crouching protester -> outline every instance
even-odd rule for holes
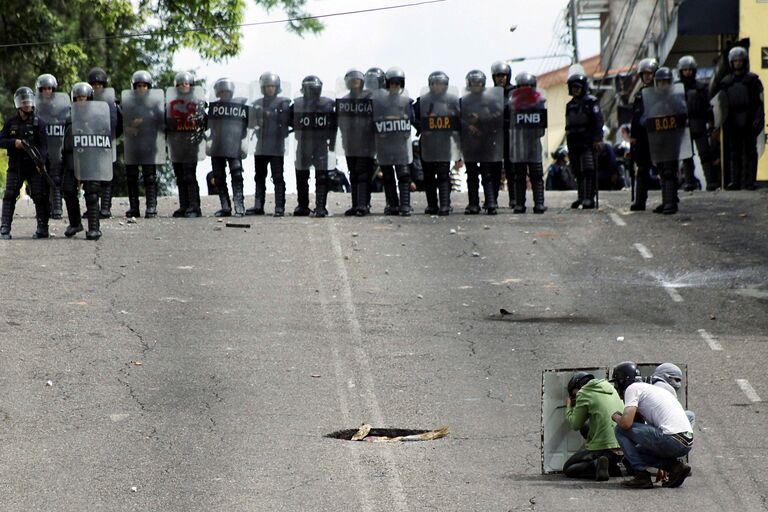
[[[650,383],[673,394],[677,399],[678,393],[681,388],[683,383],[683,374],[681,369],[672,363],[661,363],[654,371],[649,380]],[[695,413],[687,409],[685,412],[693,428],[695,421]]]
[[[623,451],[626,465],[634,477],[621,483],[625,488],[648,489],[654,487],[648,468],[656,468],[668,472],[668,480],[663,483],[662,487],[680,487],[691,472],[691,468],[681,460],[693,449],[693,434],[691,425],[682,406],[672,394],[660,387],[642,381],[637,365],[633,362],[625,362],[618,365],[613,369],[611,379],[624,403],[623,412],[614,412],[611,417],[616,424],[615,432],[616,438]],[[638,415],[644,419],[645,423],[635,422]]]
[[[580,430],[586,439],[585,446],[570,457],[563,466],[563,471],[566,476],[574,478],[594,479],[598,481],[606,481],[611,476],[622,476],[618,464],[620,457],[617,453],[619,446],[614,433],[614,425],[611,419],[611,414],[623,406],[622,402],[613,386],[605,379],[597,379],[590,373],[580,371],[574,373],[567,386],[568,395],[565,415],[571,428],[575,430]]]

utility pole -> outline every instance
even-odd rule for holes
[[[570,17],[571,39],[573,51],[573,59],[575,64],[578,64],[580,62],[578,49],[577,32],[577,0],[570,0],[569,8],[570,10]]]

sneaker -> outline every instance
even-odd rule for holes
[[[650,489],[654,487],[651,477],[646,471],[643,471],[631,478],[620,483],[623,487],[635,489]]]
[[[668,475],[668,480],[661,485],[666,488],[673,488],[680,487],[684,481],[691,473],[691,467],[679,461],[678,461],[670,468]]]
[[[596,481],[605,481],[609,480],[609,459],[605,456],[600,456],[596,461]]]

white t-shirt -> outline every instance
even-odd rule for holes
[[[661,429],[664,434],[670,434],[692,432],[692,428],[683,408],[674,395],[660,387],[640,382],[631,384],[624,392],[624,399],[625,407],[634,406],[648,423]]]

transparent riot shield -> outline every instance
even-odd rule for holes
[[[58,170],[61,166],[61,151],[63,143],[66,121],[70,113],[70,96],[61,92],[57,92],[45,97],[40,93],[36,96],[35,105],[36,114],[46,123],[46,134],[48,146],[48,154],[51,170]]]
[[[519,88],[512,91],[509,98],[510,130],[509,158],[512,163],[542,162],[546,159],[547,143],[547,116],[546,95],[545,91],[531,88]]]
[[[644,109],[644,125],[648,133],[648,137],[652,162],[657,165],[663,162],[677,161],[692,157],[693,153],[691,136],[687,124],[687,106],[685,92],[683,84],[680,83],[665,87],[647,87],[642,90]]]
[[[205,159],[204,130],[203,124],[206,104],[203,87],[195,86],[185,93],[176,87],[169,87],[166,91],[166,141],[171,162],[178,163],[193,163]]]
[[[338,81],[342,87],[336,101],[337,120],[342,144],[340,154],[349,157],[373,158],[375,154],[375,135],[373,119],[373,107],[372,92],[367,90],[352,92],[345,88],[343,79]]]
[[[412,125],[411,121],[412,113],[412,103],[406,91],[399,93],[392,93],[388,90],[378,90],[373,95],[373,115],[375,134],[377,160],[379,165],[409,165],[413,160],[411,136]]]
[[[287,142],[290,131],[290,121],[291,87],[289,83],[283,81],[279,90],[272,94],[268,91],[266,96],[258,83],[251,84],[249,102],[250,106],[249,119],[249,127],[252,131],[249,136],[248,150],[249,154],[268,156],[284,156],[287,151]]]
[[[121,96],[121,105],[123,118],[124,150],[125,161],[126,165],[161,165],[166,163],[165,145],[165,99],[163,89],[151,89],[145,92],[138,90],[123,90]]]
[[[296,148],[295,161],[296,169],[307,170],[312,166],[317,170],[327,170],[336,168],[337,123],[335,109],[335,101],[332,97],[322,96],[318,98],[306,98],[302,96],[294,99],[292,124],[294,129],[294,136]]]
[[[84,181],[111,181],[113,177],[112,159],[113,149],[113,141],[111,135],[111,122],[109,106],[104,102],[89,101],[76,103],[72,105],[71,117],[72,121],[71,130],[73,154],[74,172],[77,179]]]
[[[463,159],[468,162],[499,162],[503,160],[504,114],[504,92],[502,87],[485,88],[482,92],[469,92],[461,98],[461,146]]]
[[[98,90],[94,89],[94,97],[93,101],[101,101],[107,103],[110,109],[110,113],[112,116],[112,110],[117,110],[116,99],[116,94],[114,88],[109,87]],[[117,155],[117,128],[116,124],[112,124],[111,131],[113,146],[113,155],[112,159],[115,163]],[[117,122],[116,118],[115,122]]]
[[[723,126],[728,114],[728,103],[726,94],[723,91],[719,91],[710,101],[713,110],[714,120],[714,127],[719,129]]]
[[[209,90],[208,123],[208,129],[206,154],[213,157],[235,158],[242,159],[247,157],[248,149],[248,132],[250,108],[247,104],[250,87],[248,84],[236,82],[232,93],[226,92],[219,98],[213,89]]]
[[[420,126],[420,135],[421,159],[426,162],[453,162],[460,159],[460,102],[457,88],[450,87],[444,92],[433,92],[425,88],[420,96],[418,113]]]

